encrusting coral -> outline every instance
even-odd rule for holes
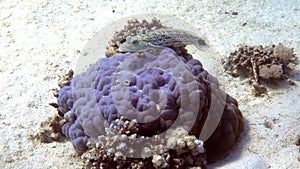
[[[86,160],[86,168],[119,168],[181,168],[197,166],[205,168],[206,163],[220,159],[230,151],[237,141],[244,127],[242,114],[238,108],[238,104],[236,100],[223,92],[219,89],[217,80],[204,70],[201,63],[190,55],[184,47],[170,48],[166,47],[133,53],[117,54],[113,52],[124,37],[130,34],[129,29],[123,37],[116,36],[110,44],[107,56],[91,66],[82,74],[72,79],[68,85],[64,85],[58,92],[57,96],[58,102],[57,109],[59,113],[66,121],[62,127],[62,132],[71,139],[74,147],[79,153],[83,153],[82,158]],[[204,143],[197,138],[204,132],[206,120],[210,118],[211,108],[213,104],[221,105],[221,109],[217,113],[220,117],[214,129]],[[134,144],[130,147],[130,142],[145,145],[140,149]],[[138,158],[131,158],[137,151],[142,156]],[[164,132],[169,132],[170,136],[165,139]],[[142,23],[134,21],[135,26]],[[146,30],[153,27],[143,26]],[[148,25],[146,21],[141,24]],[[150,144],[146,140],[151,140]]]

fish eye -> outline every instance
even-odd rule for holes
[[[130,43],[132,44],[137,44],[138,42],[139,41],[135,40]]]
[[[124,43],[126,40],[127,39],[124,39],[120,40],[120,43]]]

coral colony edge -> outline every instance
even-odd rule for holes
[[[126,43],[127,37],[143,33],[147,36],[146,30],[155,30],[161,28],[171,30],[154,18],[151,22],[146,21],[130,20],[123,30],[115,33],[107,48],[106,57],[93,64],[83,73],[70,79],[58,92],[56,107],[60,116],[63,117],[62,133],[71,140],[76,151],[80,154],[85,164],[84,168],[184,168],[197,167],[206,168],[206,164],[220,159],[227,155],[237,142],[244,127],[242,114],[238,108],[238,104],[236,100],[219,89],[218,81],[205,70],[200,62],[187,52],[185,46],[187,41],[176,40],[176,44],[172,44],[172,36],[168,37],[167,44],[164,38],[168,32],[158,33],[161,37],[160,41],[140,51],[135,50],[128,52],[120,53],[119,49],[120,45]],[[215,122],[212,132],[208,131],[206,127],[208,122]],[[220,115],[218,120],[212,120],[212,114]],[[179,32],[182,37],[192,35],[185,32]],[[206,45],[205,41],[196,41],[201,45]],[[127,42],[126,47],[130,47],[131,43]],[[215,109],[220,111],[214,112]]]

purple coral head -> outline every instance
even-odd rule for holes
[[[178,127],[183,127],[189,132],[202,117],[207,113],[207,107],[211,104],[210,100],[221,94],[218,92],[212,97],[209,95],[219,88],[211,84],[211,77],[202,67],[201,63],[197,60],[186,60],[182,57],[178,56],[172,49],[166,48],[157,49],[154,53],[145,50],[141,57],[141,53],[134,53],[120,54],[107,58],[102,59],[92,65],[83,73],[79,76],[72,79],[70,86],[65,87],[60,90],[58,99],[59,109],[64,115],[67,121],[63,127],[63,133],[72,140],[74,147],[79,151],[85,150],[87,141],[91,139],[97,139],[98,136],[107,134],[104,129],[110,126],[114,121],[122,116],[129,120],[138,120],[138,135],[151,136],[159,134],[164,134]],[[222,116],[224,105],[220,99],[215,108],[221,110],[217,116]],[[210,136],[214,130],[205,133],[206,137]],[[138,158],[142,157],[138,154],[134,155]]]

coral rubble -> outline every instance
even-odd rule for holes
[[[276,45],[268,46],[264,47],[260,45],[258,46],[242,46],[236,51],[230,53],[228,60],[222,60],[226,71],[228,73],[235,77],[242,76],[251,77],[255,80],[252,82],[252,93],[256,96],[261,96],[267,93],[267,88],[262,84],[270,82],[288,79],[288,74],[291,69],[288,63],[296,63],[298,62],[292,49],[279,44],[280,45]],[[293,82],[289,81],[289,84],[293,84]]]
[[[236,77],[242,75],[254,78],[256,82],[262,81],[266,81],[272,79],[283,79],[287,77],[290,69],[288,65],[290,62],[294,62],[296,59],[292,49],[286,47],[281,44],[277,45],[267,46],[265,47],[261,46],[243,46],[239,47],[239,49],[235,51],[230,53],[229,57],[229,61],[225,64],[225,68],[228,73]]]
[[[67,139],[61,130],[61,127],[65,121],[63,118],[57,115],[56,116],[49,118],[45,121],[40,124],[39,130],[41,130],[38,133],[30,135],[30,139],[41,142],[42,143],[62,142],[63,142],[67,140]]]

